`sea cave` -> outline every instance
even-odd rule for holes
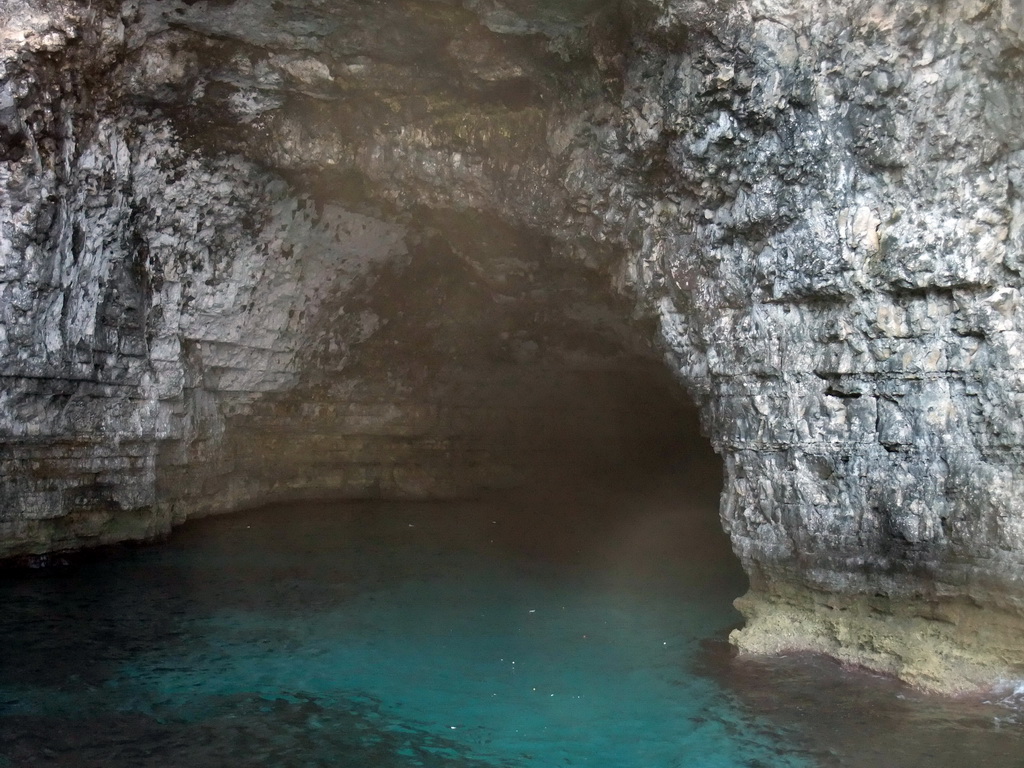
[[[1024,747],[1024,137],[1024,7],[1011,0],[67,0],[0,0],[0,598],[9,659],[0,664],[0,766],[284,765],[667,768],[671,766],[1017,766]]]

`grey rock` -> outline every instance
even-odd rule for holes
[[[941,690],[965,689],[1022,673],[1024,356],[1020,306],[1024,239],[1022,11],[1008,0],[969,3],[637,0],[622,7],[504,2],[362,4],[256,0],[216,3],[8,1],[0,13],[0,466],[0,555],[14,555],[159,534],[186,517],[304,493],[443,495],[513,482],[526,442],[518,408],[495,408],[502,379],[512,401],[547,398],[552,372],[613,371],[659,355],[701,408],[703,424],[727,470],[721,517],[753,586],[740,605],[749,623],[734,639],[746,651],[812,648]],[[574,402],[565,413],[598,422],[593,404]],[[645,320],[657,323],[655,352],[638,332]]]

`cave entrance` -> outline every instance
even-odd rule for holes
[[[716,511],[722,464],[701,432],[698,411],[653,344],[653,322],[635,318],[632,299],[614,292],[606,266],[560,254],[550,239],[510,227],[478,213],[428,211],[419,215],[406,260],[385,269],[358,303],[348,297],[342,321],[350,326],[317,331],[320,343],[310,351],[301,386],[270,398],[232,425],[232,452],[249,484],[261,484],[260,499],[324,498],[436,500],[486,496],[514,499],[526,516],[522,529],[539,542],[556,540],[556,530],[596,533],[619,525],[632,514],[672,517],[710,551],[732,557]]]

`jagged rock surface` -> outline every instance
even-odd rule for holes
[[[708,429],[727,466],[722,519],[751,578],[752,592],[738,604],[749,622],[733,639],[748,651],[813,648],[935,688],[970,687],[987,676],[1019,674],[1024,520],[1021,514],[1021,212],[1019,192],[1022,139],[1014,129],[1024,110],[1020,16],[1009,3],[924,4],[914,2],[761,4],[669,4],[657,12],[649,36],[626,65],[622,134],[629,153],[658,178],[645,189],[649,210],[636,267],[643,294],[660,300],[663,334],[682,373],[704,402]]]
[[[598,391],[587,403],[568,397],[556,410],[597,430],[620,372],[631,367],[656,387],[637,329],[652,318],[669,367],[690,389],[726,471],[722,518],[752,582],[736,644],[749,651],[815,649],[937,689],[964,689],[1021,673],[1024,562],[1021,271],[1024,266],[1024,17],[1011,0],[975,0],[966,3],[640,0],[613,9],[594,3],[409,2],[386,4],[291,2],[110,3],[8,2],[0,42],[0,370],[2,374],[0,552],[11,554],[151,535],[188,515],[235,507],[271,495],[333,492],[430,495],[511,482],[549,412],[507,404],[543,400],[583,377]]]

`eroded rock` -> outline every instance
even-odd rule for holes
[[[815,649],[937,689],[959,690],[1021,675],[1023,587],[1021,266],[1024,243],[1021,18],[1011,2],[926,3],[639,0],[621,5],[490,2],[323,3],[319,2],[77,3],[9,1],[0,40],[0,342],[2,462],[0,553],[11,554],[153,535],[189,515],[237,507],[277,493],[449,494],[511,481],[523,444],[485,427],[522,411],[493,409],[497,371],[511,392],[541,397],[552,372],[620,371],[652,353],[641,339],[645,318],[657,322],[659,351],[702,409],[704,426],[725,463],[722,519],[752,583],[736,645],[750,651]],[[405,278],[424,288],[405,312]]]

